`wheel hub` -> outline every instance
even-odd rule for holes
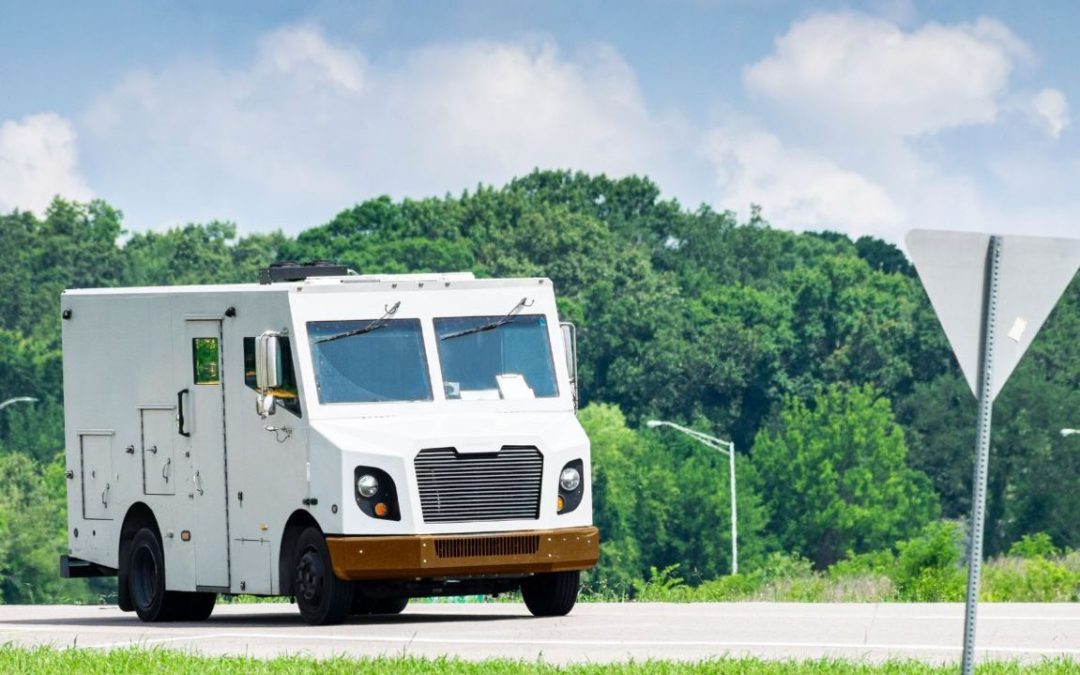
[[[296,581],[297,597],[308,603],[317,604],[321,598],[324,572],[322,562],[317,554],[312,551],[308,551],[298,560]]]

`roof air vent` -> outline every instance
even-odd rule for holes
[[[284,261],[273,263],[267,268],[260,269],[259,282],[265,285],[278,282],[290,282],[301,281],[310,277],[337,276],[345,276],[352,273],[346,266],[329,261],[313,261],[302,263],[291,261]]]

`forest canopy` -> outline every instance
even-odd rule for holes
[[[20,395],[39,399],[0,410],[0,532],[41,532],[37,545],[5,536],[0,555],[4,602],[64,597],[51,569],[34,573],[63,548],[63,431],[59,296],[64,288],[254,282],[259,268],[278,260],[336,260],[362,273],[469,270],[480,276],[547,276],[555,283],[562,317],[579,325],[582,421],[593,442],[596,518],[605,540],[599,581],[627,589],[654,569],[679,564],[682,574],[708,580],[730,569],[726,459],[677,434],[643,427],[648,418],[668,419],[734,441],[738,456],[741,567],[751,569],[777,552],[802,555],[818,566],[896,545],[939,518],[960,519],[967,515],[972,467],[974,403],[905,253],[886,241],[827,232],[796,233],[771,228],[756,210],[748,222],[704,206],[693,210],[661,197],[659,186],[640,176],[617,179],[562,171],[538,171],[499,187],[484,186],[460,195],[415,200],[369,199],[292,238],[278,232],[240,235],[230,222],[191,224],[163,231],[126,232],[121,211],[102,201],[77,203],[56,199],[42,218],[19,210],[0,217],[0,401]],[[1074,282],[1000,399],[991,466],[987,553],[1003,552],[1025,535],[1043,531],[1058,549],[1080,545],[1080,447],[1056,431],[1080,422],[1080,285]]]

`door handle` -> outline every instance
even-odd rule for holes
[[[171,465],[171,458],[168,458],[165,464],[162,469],[162,476],[166,483],[169,481],[169,476]]]
[[[184,396],[190,392],[187,388],[180,390],[177,394],[177,430],[179,434],[185,437],[190,437],[190,432],[185,429],[185,421],[183,403]]]
[[[110,488],[110,484],[107,483],[105,487],[102,492],[101,499],[103,506],[107,507],[108,503],[108,496]]]
[[[195,490],[197,491],[200,496],[204,495],[204,490],[202,486],[200,471],[196,471],[194,477]]]

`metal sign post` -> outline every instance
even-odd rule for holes
[[[909,233],[906,241],[910,255],[968,382],[979,403],[970,539],[963,658],[963,674],[973,673],[977,606],[980,584],[993,403],[1080,266],[1080,240],[918,230]]]
[[[975,641],[977,602],[980,586],[987,483],[994,397],[992,392],[994,353],[994,340],[997,318],[998,287],[1000,272],[1001,241],[999,237],[991,237],[989,245],[983,314],[981,362],[978,386],[978,413],[975,469],[974,473],[970,544],[968,552],[968,569],[962,671],[966,675],[972,675],[974,666],[973,656]]]

